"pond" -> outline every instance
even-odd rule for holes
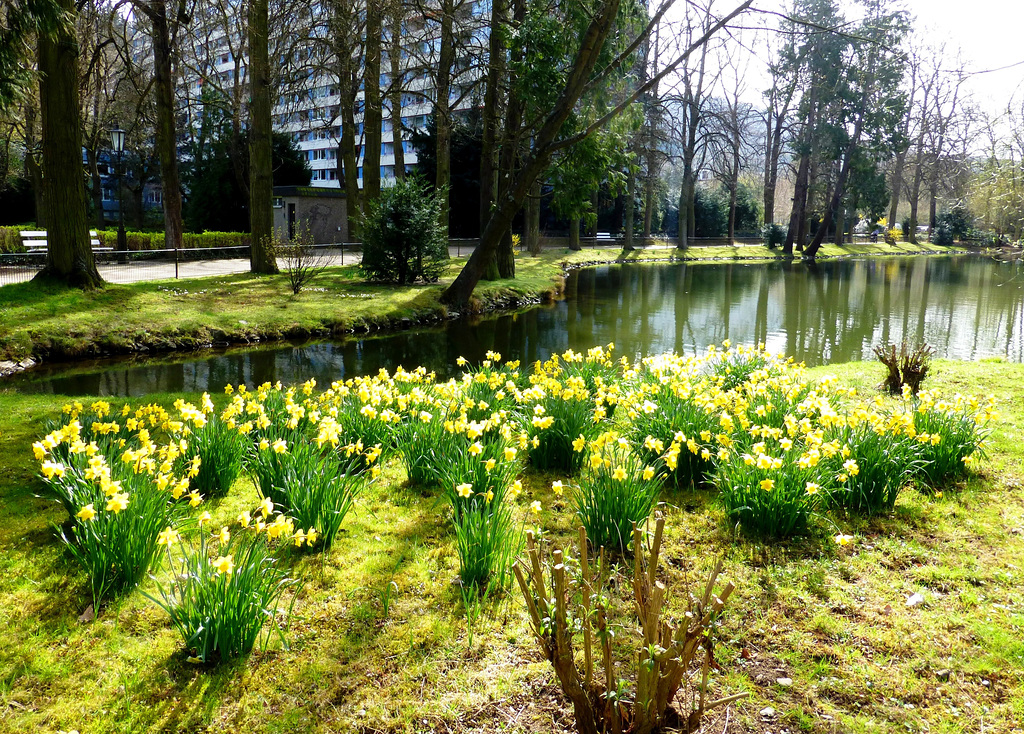
[[[691,354],[726,339],[743,344],[765,343],[769,349],[812,365],[872,358],[872,346],[888,341],[931,344],[939,357],[970,359],[998,356],[1024,362],[1024,267],[977,256],[928,257],[829,260],[810,265],[799,262],[762,264],[625,264],[582,269],[569,274],[564,301],[523,311],[456,320],[431,327],[331,341],[192,353],[187,356],[98,360],[70,365],[48,365],[7,380],[21,391],[75,395],[142,396],[153,392],[219,390],[227,383],[300,382],[312,377],[320,384],[386,369],[423,365],[444,377],[457,374],[456,357],[480,361],[488,349],[498,351],[506,358],[531,362],[571,348],[578,350],[614,342],[617,355],[649,355],[671,350]]]

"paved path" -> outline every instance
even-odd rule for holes
[[[186,279],[219,276],[249,272],[249,262],[247,258],[231,258],[185,262],[152,261],[140,260],[125,263],[102,263],[98,265],[99,274],[108,282],[123,284],[155,280]],[[39,269],[32,267],[0,267],[0,285],[29,281]],[[325,258],[331,266],[358,264],[361,259],[361,251],[326,255]],[[466,257],[473,251],[473,245],[450,245],[449,252],[451,257]],[[622,245],[612,242],[594,247],[585,245],[582,250],[620,250]],[[646,246],[643,250],[675,250],[673,243]],[[284,269],[283,260],[278,265]]]

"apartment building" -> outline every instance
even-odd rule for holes
[[[271,55],[279,75],[278,96],[272,113],[274,129],[291,134],[312,169],[312,186],[339,187],[343,177],[339,159],[341,86],[325,51],[330,34],[326,2],[307,4],[305,14],[282,0],[272,12],[271,27],[278,31],[271,40]],[[417,158],[408,137],[411,130],[425,129],[434,106],[435,78],[440,45],[438,26],[427,6],[411,6],[402,24],[400,80],[390,78],[389,38],[383,40],[380,85],[383,103],[380,172],[384,184],[395,175],[395,130],[400,120],[406,169],[415,169]],[[197,8],[179,68],[184,96],[183,129],[197,128],[202,114],[204,93],[213,89],[243,120],[247,62],[237,13],[242,10],[237,0],[205,0]],[[456,10],[457,48],[450,103],[455,111],[464,111],[479,103],[483,93],[478,84],[483,76],[476,61],[482,58],[487,46],[489,0],[465,0]],[[355,101],[356,143],[359,154],[358,180],[362,187],[363,111],[364,90],[360,87]],[[401,86],[401,114],[392,114],[389,91],[395,82]]]

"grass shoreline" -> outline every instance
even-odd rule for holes
[[[61,509],[35,496],[40,488],[30,447],[67,399],[0,391],[0,497],[7,512],[0,530],[0,588],[2,731],[341,731],[568,732],[568,708],[526,627],[521,600],[513,594],[474,623],[473,637],[451,581],[458,563],[435,499],[402,485],[402,471],[389,464],[382,486],[364,495],[345,535],[324,560],[298,559],[306,581],[289,651],[276,646],[241,661],[205,670],[188,664],[164,615],[136,592],[85,624],[77,619],[89,603],[87,584],[52,535]],[[1024,598],[1017,565],[1024,554],[1024,366],[997,361],[967,363],[937,359],[925,387],[982,396],[994,391],[1002,414],[981,473],[937,499],[907,490],[893,512],[876,518],[845,517],[839,522],[859,539],[849,550],[836,547],[826,526],[801,541],[769,545],[734,538],[707,491],[668,491],[662,496],[669,518],[665,570],[676,582],[725,554],[727,574],[739,587],[724,616],[717,678],[731,690],[747,690],[752,697],[706,728],[710,731],[773,732],[983,731],[1012,734],[1024,718]],[[550,490],[553,474],[528,471],[521,505],[543,501],[543,526],[558,538],[572,536],[572,517]],[[871,398],[883,368],[867,362],[815,367],[811,375],[833,374]],[[217,524],[253,503],[254,489],[244,478],[228,497],[210,505]],[[386,614],[379,595],[392,580],[397,590]],[[925,604],[908,608],[904,601],[915,591],[925,595]],[[163,404],[196,395],[165,394],[152,397]]]
[[[0,363],[0,376],[21,370],[25,364],[142,353],[160,353],[308,338],[328,338],[348,334],[405,328],[416,324],[435,323],[460,316],[440,303],[439,297],[466,260],[456,257],[448,274],[438,284],[397,287],[365,283],[355,265],[330,269],[305,292],[292,296],[285,277],[244,274],[107,286],[94,292],[68,291],[30,282],[0,287]],[[480,283],[468,308],[471,313],[520,308],[560,297],[566,272],[575,268],[629,262],[746,263],[794,262],[792,258],[754,246],[693,248],[684,252],[660,249],[624,251],[610,250],[548,251],[537,257],[517,255],[517,279]],[[977,250],[943,248],[928,244],[910,245],[861,244],[848,246],[826,245],[818,259],[969,253]]]

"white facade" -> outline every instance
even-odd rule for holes
[[[280,92],[272,113],[274,129],[291,134],[312,171],[311,186],[340,187],[343,176],[338,158],[341,124],[339,113],[340,87],[336,75],[317,70],[315,44],[328,33],[325,27],[322,32],[294,33],[272,39],[271,58],[303,80]],[[182,68],[182,85],[187,91],[189,116],[194,127],[202,109],[201,100],[204,84],[214,84],[223,99],[244,99],[246,59],[237,57],[239,33],[231,28],[231,20],[212,3],[196,12],[199,28],[206,27],[208,32],[193,31]],[[428,69],[436,66],[440,43],[436,36],[436,23],[427,24],[423,15],[411,14],[403,24],[402,57],[403,76],[401,114],[406,169],[413,169],[417,158],[409,140],[410,129],[425,129],[433,108],[434,80]],[[488,0],[468,0],[456,19],[463,45],[457,52],[450,102],[456,111],[469,109],[483,93],[473,94],[472,85],[481,77],[471,60],[486,48]],[[381,83],[383,109],[380,164],[382,183],[394,177],[394,124],[389,107],[390,64],[386,41],[382,42]],[[364,143],[362,106],[363,90],[358,91],[356,102],[356,147],[361,151]],[[308,22],[291,18],[290,23],[312,26],[327,16],[316,3]],[[362,155],[360,151],[358,181],[362,187]]]

